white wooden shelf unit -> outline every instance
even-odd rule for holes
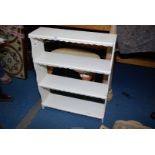
[[[107,99],[110,82],[114,56],[116,38],[116,34],[110,34],[95,32],[90,32],[74,30],[70,30],[50,28],[41,27],[29,34],[29,37],[31,41],[32,48],[32,52],[33,60],[37,78],[38,88],[41,96],[42,102],[42,106],[49,107],[65,111],[79,114],[97,118],[103,120]],[[94,45],[98,45],[103,46],[112,47],[112,55],[111,60],[106,60],[94,58],[90,58],[79,56],[73,56],[73,55],[48,52],[45,51],[44,46],[44,40],[49,40],[69,42],[74,43]],[[88,72],[97,73],[108,75],[108,84],[82,80],[60,76],[49,74],[47,72],[47,66],[63,68],[67,68],[75,70],[88,71]],[[89,101],[61,95],[51,93],[50,89],[62,91],[71,93],[81,95],[103,99],[105,103],[100,103],[92,101]]]

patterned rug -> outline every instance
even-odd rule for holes
[[[6,38],[6,42],[1,49],[0,55],[1,59],[1,65],[6,72],[13,76],[18,77],[24,79],[26,78],[25,63],[25,56],[24,39],[25,37],[23,31],[24,27],[22,26],[0,26],[0,35]]]

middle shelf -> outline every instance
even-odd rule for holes
[[[39,82],[39,86],[42,87],[55,90],[58,90],[71,93],[82,95],[93,97],[104,99],[106,99],[108,91],[108,84],[94,82],[90,81],[86,81],[72,78],[58,76],[56,75],[46,74],[46,76]]]
[[[102,74],[109,75],[110,73],[110,60],[99,59],[95,58],[90,58],[79,56],[75,56],[67,54],[54,53],[50,52],[45,52],[44,50],[43,54],[42,54],[34,60],[36,64],[46,65],[56,67],[66,68],[78,70],[85,71],[89,72]]]

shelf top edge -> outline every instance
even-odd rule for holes
[[[115,45],[116,40],[117,36],[116,34],[103,33],[99,32],[91,32],[75,30],[62,29],[56,28],[41,27],[37,29],[30,33],[28,34],[29,38],[37,39],[50,40],[61,41],[77,43],[88,44],[92,44],[104,46],[111,46]]]

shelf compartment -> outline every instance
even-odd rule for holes
[[[72,69],[84,71],[95,73],[104,74],[109,75],[110,73],[110,60],[99,59],[95,58],[90,58],[79,56],[75,56],[67,54],[54,53],[50,52],[43,52],[43,54],[36,59],[35,62],[36,63],[38,64],[50,66],[64,68]]]
[[[74,113],[88,116],[100,119],[102,119],[104,114],[105,108],[105,104],[83,100],[70,97],[68,97],[60,95],[49,93],[49,94],[46,100],[42,103],[43,105],[43,106],[52,108],[60,110]]]
[[[93,97],[104,99],[108,98],[107,97],[108,89],[108,85],[106,84],[100,83],[89,81],[85,81],[77,79],[65,77],[61,77],[61,76],[47,74],[39,83],[39,86],[50,89],[64,91],[64,92],[68,92],[77,94],[82,95]]]

